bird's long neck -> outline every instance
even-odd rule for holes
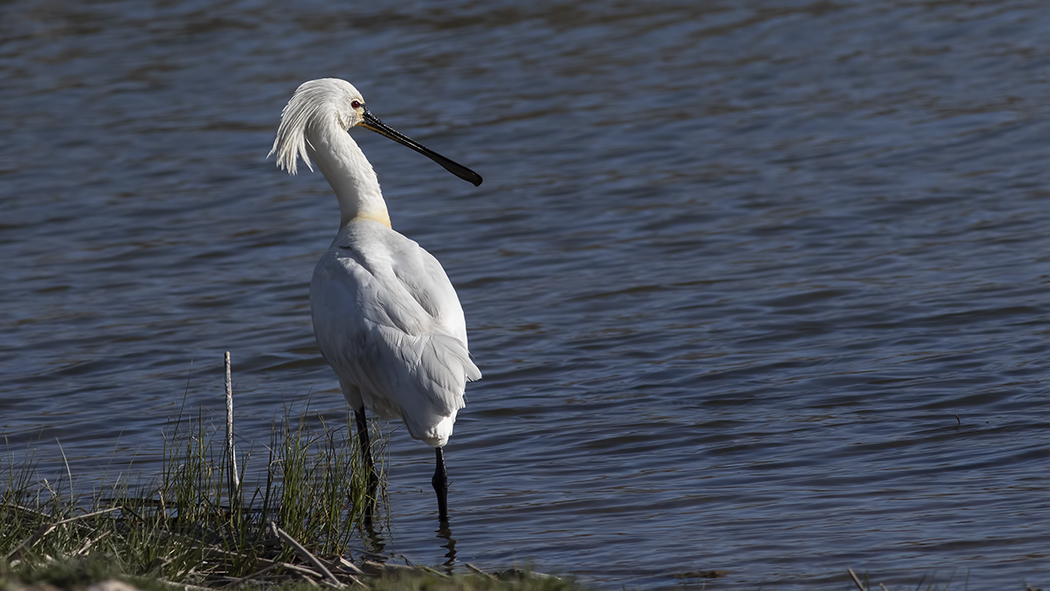
[[[317,165],[337,196],[341,215],[340,227],[344,227],[352,221],[366,219],[377,221],[390,227],[390,218],[375,172],[363,153],[347,132],[332,124],[307,133],[307,149],[310,157]]]

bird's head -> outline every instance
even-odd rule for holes
[[[364,100],[359,91],[351,84],[341,79],[327,78],[305,82],[299,86],[283,110],[277,135],[269,155],[277,154],[277,165],[292,174],[297,174],[297,159],[301,157],[307,167],[313,170],[307,151],[307,134],[311,131],[318,131],[323,128],[334,126],[346,131],[362,122],[364,115]]]
[[[427,156],[460,178],[477,186],[481,184],[483,178],[473,171],[425,147],[386,125],[368,110],[360,93],[352,84],[340,79],[327,78],[305,82],[299,86],[282,112],[282,119],[272,148],[268,156],[277,153],[277,165],[294,175],[297,171],[297,160],[300,156],[312,172],[312,166],[308,156],[306,134],[313,129],[335,126],[347,131],[356,126],[361,126],[395,141]]]
[[[361,124],[367,111],[365,107],[365,102],[359,91],[348,82],[338,79],[324,79],[316,82],[324,82],[329,81],[333,83],[332,96],[332,109],[336,117],[339,126],[348,131],[353,127]]]

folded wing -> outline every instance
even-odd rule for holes
[[[357,408],[363,406],[387,418],[402,417],[412,436],[437,447],[446,443],[458,410],[464,406],[465,381],[480,379],[481,373],[469,357],[463,311],[450,281],[436,259],[412,241],[374,222],[355,222],[341,234],[316,267],[311,285],[311,305],[314,329],[321,352],[338,375],[349,402]]]

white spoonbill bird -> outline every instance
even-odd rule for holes
[[[426,155],[457,176],[477,186],[483,181],[479,174],[432,151],[385,125],[367,109],[359,91],[345,80],[328,78],[302,83],[285,106],[270,155],[276,154],[277,165],[294,175],[300,157],[311,171],[313,160],[337,195],[341,217],[339,233],[315,267],[309,291],[313,326],[320,353],[337,374],[342,392],[353,411],[373,495],[378,481],[370,451],[365,409],[383,418],[402,418],[411,436],[436,448],[436,468],[432,483],[437,495],[440,520],[447,521],[447,477],[442,451],[452,433],[458,410],[464,407],[465,382],[480,379],[482,374],[469,356],[464,314],[453,286],[438,261],[415,242],[393,230],[375,171],[348,132],[359,125]]]

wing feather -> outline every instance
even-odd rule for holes
[[[469,356],[462,309],[450,281],[435,259],[414,242],[376,223],[356,222],[350,226],[369,224],[343,232],[317,265],[311,285],[311,306],[315,333],[321,353],[337,373],[350,403],[364,406],[388,418],[402,417],[414,438],[443,445],[449,435],[437,433],[438,426],[447,423],[448,434],[457,411],[464,406],[465,381],[479,379],[482,375]],[[347,385],[359,391],[360,400],[350,400]]]

